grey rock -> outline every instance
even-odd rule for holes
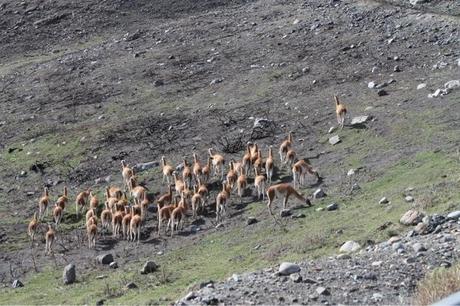
[[[247,225],[251,225],[257,223],[258,221],[257,219],[253,217],[249,217],[247,220]]]
[[[148,260],[143,266],[140,272],[142,274],[147,274],[155,272],[158,268],[158,267],[155,262]]]
[[[385,96],[388,95],[387,91],[383,90],[385,89],[381,89],[377,91],[377,95],[381,97],[381,96]]]
[[[329,205],[326,207],[327,212],[328,211],[331,211],[336,210],[340,207],[339,206],[337,203],[333,203]]]
[[[118,263],[114,261],[110,263],[109,266],[109,267],[113,269],[117,269],[118,267]]]
[[[302,280],[302,276],[298,273],[293,273],[295,274],[292,274],[288,277],[295,283],[300,283]]]
[[[341,140],[339,136],[338,135],[334,135],[336,136],[333,136],[329,138],[329,142],[331,145],[335,145],[341,142]]]
[[[389,202],[389,200],[385,197],[384,197],[380,199],[379,204],[388,204]]]
[[[454,211],[452,212],[447,215],[447,219],[450,220],[456,220],[460,218],[460,211]]]
[[[210,86],[211,85],[217,84],[223,82],[223,79],[214,79],[210,82]]]
[[[368,280],[376,280],[378,279],[377,274],[372,272],[367,272],[369,273],[365,273],[363,276],[363,279]]]
[[[75,264],[72,263],[66,266],[65,267],[63,271],[63,282],[65,285],[74,283],[76,280],[76,268]]]
[[[157,161],[150,161],[152,162],[141,163],[137,164],[133,167],[135,171],[136,172],[140,172],[154,168],[158,167],[161,164]]]
[[[395,251],[397,251],[401,249],[404,249],[404,244],[400,242],[394,242],[396,243],[392,244],[392,249]]]
[[[190,292],[183,298],[188,301],[191,300],[195,299],[197,296],[195,292],[193,291]]]
[[[96,257],[96,260],[99,264],[108,265],[112,262],[114,261],[113,256],[113,255],[109,253],[110,254],[103,254]]]
[[[237,274],[233,274],[231,278],[234,282],[241,282],[241,277]]]
[[[423,252],[423,251],[427,251],[426,247],[422,244],[420,243],[416,243],[412,245],[412,247],[416,253]]]
[[[351,256],[348,254],[340,254],[335,257],[339,260],[344,260],[351,259]]]
[[[329,134],[333,133],[336,129],[336,127],[330,127],[328,131]]]
[[[163,86],[164,85],[164,81],[162,80],[157,80],[154,82],[154,86],[159,87],[159,86]]]
[[[301,269],[299,265],[292,263],[286,262],[282,262],[278,270],[278,273],[281,275],[289,275],[291,274],[300,272]]]
[[[371,299],[375,302],[379,302],[383,300],[383,295],[379,293],[374,293]]]
[[[460,80],[453,80],[446,82],[444,85],[445,88],[449,90],[453,90],[452,89],[460,87]]]
[[[304,218],[306,217],[305,214],[301,213],[295,215],[294,216],[293,214],[291,218],[294,219]]]
[[[423,217],[425,216],[424,213],[418,211],[414,209],[412,209],[408,211],[400,218],[400,223],[404,225],[415,225],[422,221]]]
[[[410,202],[409,203],[414,201],[414,198],[411,196],[406,196],[405,199],[406,202]]]
[[[339,252],[342,253],[352,253],[357,251],[362,248],[361,247],[360,244],[354,241],[347,241],[340,247]]]
[[[283,209],[282,211],[281,209],[280,216],[283,217],[289,217],[291,214],[291,210],[289,209]]]
[[[368,83],[368,88],[371,89],[375,88],[376,84],[376,83],[372,81]]]
[[[417,90],[422,90],[420,89],[426,88],[427,84],[426,83],[422,83],[417,86]]]
[[[365,115],[363,116],[354,117],[351,122],[351,125],[358,125],[366,123],[369,119],[370,121],[370,116]]]
[[[400,65],[396,65],[395,67],[394,65],[393,71],[396,72],[401,72],[401,70],[399,66]]]
[[[321,286],[317,288],[316,289],[316,293],[319,295],[330,295],[330,291],[326,288]]]
[[[350,169],[347,173],[347,176],[351,176],[355,174],[356,171],[354,169]]]
[[[130,283],[127,283],[125,287],[128,289],[135,289],[139,287],[133,282],[128,282]]]
[[[12,284],[12,288],[17,288],[24,287],[24,285],[20,280],[16,279],[17,280],[14,280]]]
[[[326,193],[320,188],[316,190],[313,195],[313,198],[316,199],[324,198],[326,195]]]
[[[354,183],[352,186],[351,190],[354,191],[360,190],[361,188],[359,184],[358,183]]]

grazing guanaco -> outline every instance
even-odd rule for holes
[[[307,173],[308,174],[314,175],[318,181],[320,178],[318,173],[314,168],[313,170],[312,166],[302,159],[298,161],[294,164],[292,168],[293,180],[294,188],[297,188],[297,184],[302,185],[306,184],[305,183]]]
[[[144,197],[145,193],[147,193],[147,189],[144,187],[140,185],[137,185],[137,183],[135,177],[131,177],[130,180],[130,184],[131,196],[133,197],[135,205],[136,204],[140,204],[141,201]]]
[[[246,190],[247,184],[247,177],[243,169],[241,169],[237,181],[237,188],[238,196],[240,197],[240,201],[242,204],[242,199],[245,188]]]
[[[60,196],[56,202],[56,205],[59,206],[64,210],[66,205],[68,201],[68,191],[67,186],[64,186],[64,191],[63,195]]]
[[[99,205],[99,201],[96,195],[93,194],[91,190],[90,192],[90,208],[97,209]]]
[[[137,240],[137,243],[139,243],[142,220],[141,216],[136,214],[131,218],[130,227],[130,238],[129,240],[133,241]]]
[[[55,222],[56,226],[60,226],[59,225],[61,222],[63,215],[63,208],[61,206],[57,205],[56,205],[53,210],[53,219]]]
[[[192,184],[192,180],[193,176],[192,174],[192,170],[188,164],[187,160],[184,157],[183,162],[183,167],[182,176],[183,180],[186,185],[187,188],[191,188]]]
[[[238,175],[234,168],[234,162],[232,161],[230,161],[229,166],[229,170],[226,177],[227,181],[230,185],[232,189],[233,189],[236,182],[238,178]]]
[[[82,210],[87,204],[88,199],[91,191],[90,189],[83,191],[78,194],[75,201],[76,209],[76,215],[79,216],[79,210],[81,206]]]
[[[129,239],[129,228],[131,220],[134,214],[133,210],[128,207],[126,207],[125,210],[125,214],[122,220],[122,234],[124,239]]]
[[[39,222],[37,218],[37,213],[35,212],[33,217],[31,221],[29,222],[28,229],[28,234],[30,237],[32,241],[32,243],[34,242],[34,238],[37,230],[38,228]]]
[[[195,180],[196,185],[198,185],[198,181],[201,179],[202,175],[202,167],[199,161],[196,153],[193,153],[194,162],[193,167],[193,173]]]
[[[212,158],[212,163],[214,170],[214,175],[220,174],[221,176],[221,180],[223,180],[224,176],[224,168],[225,160],[223,156],[219,154],[215,153],[214,155],[212,147],[208,149],[208,151],[209,156]]]
[[[101,216],[101,221],[102,227],[103,229],[107,229],[109,228],[112,221],[112,211],[111,211],[106,202],[105,207],[106,208],[102,211]]]
[[[39,219],[42,220],[47,213],[48,211],[48,206],[50,201],[49,196],[49,191],[47,187],[44,187],[44,192],[43,196],[39,199]]]
[[[272,147],[271,145],[269,146],[268,157],[265,163],[265,169],[268,183],[271,184],[274,168],[274,163],[273,156]]]
[[[337,121],[342,130],[344,126],[345,117],[347,113],[347,109],[345,105],[340,102],[337,96],[334,96],[334,97],[336,104],[336,111]]]
[[[94,217],[92,217],[88,223],[87,221],[86,231],[87,229],[88,245],[89,249],[90,249],[94,248],[96,244],[97,228],[97,224]]]
[[[184,181],[179,178],[177,173],[178,172],[174,171],[173,174],[175,185],[175,190],[177,195],[181,194],[184,190],[186,186],[185,185]]]
[[[252,143],[248,142],[246,147],[246,151],[242,159],[242,166],[244,169],[245,173],[249,173],[252,164],[251,155],[251,149],[253,145]]]
[[[255,170],[255,174],[254,185],[257,191],[257,197],[259,200],[262,195],[262,199],[265,200],[265,193],[266,183],[267,179],[266,178],[263,174],[259,174],[259,173],[256,167]]]
[[[285,157],[285,159],[284,164],[288,164],[290,168],[293,165],[297,157],[297,155],[293,148],[289,149]]]
[[[171,203],[173,199],[172,189],[173,185],[169,185],[169,189],[168,193],[164,194],[158,198],[157,203],[158,210],[167,205]]]
[[[55,240],[56,234],[56,233],[51,224],[48,224],[48,230],[45,235],[45,255],[53,253],[52,252],[52,248]]]
[[[208,159],[207,163],[202,169],[202,178],[205,183],[208,183],[211,175],[212,157],[208,157]]]
[[[282,184],[273,185],[268,188],[266,194],[267,192],[268,201],[267,205],[270,215],[274,217],[271,206],[275,198],[279,197],[283,197],[283,209],[286,209],[289,196],[293,195],[298,199],[304,202],[306,205],[311,206],[311,201],[307,198],[305,198],[294,189],[290,184],[286,183],[280,183]]]
[[[188,208],[187,205],[187,201],[184,194],[182,192],[181,199],[178,205],[171,213],[170,221],[171,229],[171,234],[170,232],[171,237],[173,236],[175,228],[178,231],[183,228],[183,226],[186,214]]]
[[[123,214],[123,212],[119,211],[118,211],[112,215],[112,233],[114,237],[118,237],[122,228]]]
[[[134,174],[134,173],[133,169],[128,166],[125,161],[126,160],[121,160],[122,169],[122,173],[123,181],[125,186],[125,190],[129,188],[129,180]]]
[[[219,222],[223,216],[223,215],[226,211],[226,204],[230,197],[231,186],[227,183],[229,182],[224,181],[222,185],[223,185],[222,190],[217,196],[216,199],[216,222]]]
[[[193,217],[194,219],[195,217],[196,219],[198,210],[202,209],[204,200],[203,199],[202,195],[198,192],[198,187],[195,187],[195,192],[192,197],[191,201]]]
[[[280,147],[279,152],[281,162],[284,162],[286,155],[289,150],[292,146],[293,142],[292,131],[290,131],[287,139],[283,141]]]
[[[162,156],[161,160],[163,177],[163,182],[164,184],[166,178],[168,184],[170,184],[171,183],[170,178],[171,180],[174,170],[174,169],[171,165],[167,164],[165,156]]]

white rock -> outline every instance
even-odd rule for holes
[[[293,25],[295,25],[299,23],[301,21],[299,19],[295,19],[293,22]]]
[[[379,202],[379,204],[385,204],[389,203],[389,200],[385,197],[383,197]]]
[[[328,131],[329,134],[333,133],[336,129],[336,127],[332,126],[334,127],[330,127],[330,129]]]
[[[417,90],[419,90],[425,88],[426,88],[427,84],[426,83],[422,83],[417,86]]]
[[[414,200],[415,199],[411,196],[406,196],[405,199],[406,202],[413,202]]]
[[[372,81],[368,83],[368,88],[371,89],[375,88],[376,84],[376,83]]]
[[[317,199],[322,198],[326,196],[326,193],[320,188],[316,190],[313,195],[314,199]]]
[[[347,241],[340,247],[339,252],[344,253],[352,253],[357,251],[361,248],[360,244],[354,241]]]
[[[341,142],[340,137],[337,135],[334,136],[330,138],[329,139],[329,143],[332,145],[339,144],[337,143]]]
[[[347,173],[347,176],[351,176],[355,174],[355,170],[354,169],[350,169]]]
[[[361,116],[355,117],[352,119],[351,124],[352,125],[362,124],[366,122],[370,119],[370,117],[365,115],[366,116]]]
[[[376,261],[372,262],[371,266],[381,266],[383,262],[381,261]]]
[[[452,212],[447,215],[447,219],[453,219],[455,220],[460,218],[460,211],[454,211]]]
[[[459,87],[460,87],[460,80],[453,80],[446,82],[444,85],[445,88],[449,90]]]
[[[280,266],[278,271],[280,275],[288,275],[299,272],[301,269],[299,265],[292,263],[287,262],[283,262]]]
[[[429,98],[437,97],[441,95],[442,91],[441,89],[437,89],[434,93],[428,95],[428,99]]]

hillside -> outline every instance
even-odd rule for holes
[[[102,300],[108,303],[164,304],[176,301],[201,282],[225,280],[234,273],[250,272],[277,265],[283,261],[321,260],[336,253],[344,241],[357,240],[364,246],[385,241],[391,236],[404,234],[409,228],[399,224],[400,216],[412,207],[425,212],[444,214],[459,209],[459,116],[460,88],[450,81],[460,80],[460,2],[453,0],[418,1],[414,6],[407,1],[296,0],[104,1],[0,1],[0,169],[0,304],[93,304]],[[136,174],[152,200],[167,191],[158,165],[163,154],[175,166],[196,152],[202,163],[206,163],[208,147],[224,153],[226,160],[242,158],[247,141],[257,142],[265,157],[270,144],[275,148],[276,182],[292,182],[291,171],[280,165],[277,149],[289,131],[294,131],[294,146],[299,158],[307,158],[323,179],[317,183],[310,177],[300,192],[309,196],[320,187],[328,196],[312,200],[313,207],[300,206],[293,198],[289,203],[293,213],[304,218],[284,218],[276,224],[266,210],[266,201],[257,201],[252,182],[241,202],[233,192],[223,226],[216,228],[214,202],[222,182],[213,177],[208,209],[196,220],[187,217],[185,229],[173,238],[157,237],[155,205],[151,204],[139,244],[99,235],[95,249],[88,250],[84,218],[76,218],[74,200],[78,192],[90,187],[103,203],[105,186],[122,186],[121,159],[132,165],[153,161],[154,167]],[[53,256],[44,256],[44,234],[49,216],[41,226],[37,240],[31,248],[26,228],[35,211],[44,186],[48,186],[53,204],[67,184],[71,199],[58,232]],[[345,103],[349,114],[344,129],[327,133],[336,123],[333,95]],[[77,265],[77,284],[62,286],[62,270],[69,262]],[[95,262],[96,255],[112,253],[120,268],[112,270]],[[160,266],[159,272],[140,276],[139,270],[148,258]],[[365,124],[351,125],[351,118],[366,115],[369,119]],[[265,118],[269,125],[261,130],[254,126],[256,118]],[[24,288],[10,289],[15,278],[24,282]],[[333,146],[327,140],[337,134],[341,141]],[[317,211],[335,202],[340,209]],[[139,289],[125,290],[128,282],[135,282]],[[248,217],[255,217],[259,222],[247,226]],[[387,197],[391,203],[379,205],[380,198]],[[407,203],[404,196],[411,195],[416,201]],[[277,199],[277,214],[282,205]],[[413,275],[414,281],[424,274]],[[355,175],[346,175],[353,168]]]

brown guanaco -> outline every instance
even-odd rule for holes
[[[61,206],[57,205],[56,205],[53,210],[53,219],[55,222],[56,226],[60,226],[59,225],[61,222],[63,215],[63,208]]]
[[[187,210],[188,209],[187,204],[187,200],[185,196],[182,192],[181,199],[178,205],[171,213],[170,221],[171,229],[171,237],[173,236],[175,229],[178,231],[183,228],[183,226]]]
[[[76,209],[76,213],[78,217],[79,215],[80,206],[83,209],[87,204],[88,199],[91,191],[90,189],[83,191],[78,194],[75,201]]]
[[[171,165],[167,164],[165,156],[162,156],[161,160],[163,177],[163,182],[164,184],[166,178],[168,184],[172,183],[171,182],[170,180],[172,177],[174,169]]]
[[[224,168],[225,160],[223,156],[219,154],[215,153],[213,153],[213,149],[209,147],[208,152],[209,155],[212,159],[212,163],[214,170],[214,175],[220,174],[221,178],[222,181],[224,177]]]
[[[68,191],[67,186],[64,186],[64,191],[63,195],[60,196],[56,202],[56,205],[59,206],[64,210],[66,205],[68,202]]]
[[[131,210],[129,206],[125,207],[125,214],[122,220],[122,234],[124,239],[128,239],[129,241],[129,233],[130,223],[134,213],[131,207]]]
[[[128,187],[129,189],[129,180],[134,174],[134,173],[133,169],[129,167],[125,161],[126,160],[121,160],[122,170],[122,174],[123,180],[125,187],[125,191]]]
[[[162,223],[166,220],[168,220],[168,222],[165,229],[165,234],[168,229],[171,221],[170,217],[172,212],[177,206],[176,204],[171,204],[163,207],[158,210],[158,234],[159,238],[161,234]],[[174,201],[176,201],[175,198],[174,196]]]
[[[286,155],[290,148],[292,147],[293,143],[292,131],[291,130],[288,134],[288,138],[282,142],[281,147],[280,145],[279,153],[281,162],[284,162]]]
[[[39,204],[38,202],[39,208],[39,219],[42,220],[47,213],[50,200],[49,195],[49,191],[47,187],[44,187],[44,192],[43,196],[39,199]]]
[[[109,209],[107,203],[105,205],[105,209],[102,211],[101,216],[101,224],[103,229],[108,229],[110,226],[112,219],[112,210]]]
[[[311,165],[304,160],[303,159],[298,161],[292,166],[293,182],[294,188],[296,188],[298,183],[300,185],[305,185],[306,175],[309,174],[314,175],[318,181],[320,178],[318,172],[314,169],[313,169]]]
[[[174,179],[175,187],[176,194],[181,194],[184,190],[186,186],[185,185],[184,181],[178,177],[178,175],[176,171],[174,171],[173,174]]]
[[[88,220],[91,218],[96,216],[95,210],[93,209],[89,209],[86,214],[85,217],[86,223],[88,223]]]
[[[193,173],[196,185],[198,185],[198,181],[201,179],[202,175],[202,167],[200,162],[199,161],[196,153],[193,153],[194,162],[193,167]]]
[[[260,149],[257,154],[257,158],[254,162],[253,164],[254,168],[254,173],[258,172],[259,173],[260,173],[263,166],[264,166],[264,162],[262,157],[262,153]]]
[[[111,186],[107,188],[108,190],[109,197],[116,198],[116,199],[120,199],[123,193],[121,189],[117,187],[113,186]]]
[[[86,226],[88,242],[88,246],[90,250],[91,249],[94,248],[96,244],[97,228],[97,223],[95,217],[93,217],[87,222]]]
[[[222,191],[217,195],[216,200],[216,222],[219,222],[223,216],[223,215],[226,211],[226,204],[230,197],[230,194],[231,188],[227,181],[223,181],[223,184]]]
[[[229,170],[226,177],[227,181],[230,185],[233,190],[233,188],[238,178],[238,175],[234,168],[234,162],[232,161],[230,161],[229,166]]]
[[[89,194],[90,200],[90,208],[97,209],[99,205],[99,201],[96,195],[93,194],[91,190],[90,192],[90,196]]]
[[[169,185],[169,189],[168,193],[164,194],[158,198],[157,202],[158,210],[167,205],[171,203],[173,198],[173,194],[172,191],[173,185]]]
[[[345,117],[347,113],[347,109],[345,105],[340,102],[338,97],[336,96],[334,96],[335,101],[336,105],[336,111],[337,121],[342,130],[344,126]]]
[[[274,168],[274,163],[273,156],[272,147],[271,145],[269,146],[268,157],[265,163],[265,170],[267,178],[268,183],[271,184]]]
[[[199,184],[198,191],[198,192],[201,196],[204,201],[203,206],[208,204],[208,197],[209,193],[208,189],[205,184],[202,183],[201,180],[197,183]]]
[[[245,190],[247,186],[247,177],[243,169],[240,169],[240,172],[237,181],[237,188],[238,196],[240,197],[240,201],[242,204],[242,198]]]
[[[204,201],[202,195],[199,193],[198,188],[196,185],[195,190],[195,191],[192,197],[191,202],[193,217],[194,218],[198,217],[197,216],[197,212],[203,208],[203,203]]]
[[[53,253],[52,252],[52,248],[55,240],[56,234],[56,233],[54,229],[51,224],[48,224],[48,230],[45,235],[45,255]]]
[[[265,193],[266,183],[267,179],[266,178],[263,174],[259,174],[259,172],[257,168],[255,168],[255,174],[254,185],[257,191],[257,197],[259,200],[262,195],[262,199],[265,200]]]
[[[131,177],[129,182],[130,184],[131,196],[133,197],[135,205],[136,204],[140,204],[141,201],[144,197],[144,195],[147,191],[148,190],[144,187],[140,185],[138,185],[136,180],[135,177]]]
[[[289,165],[289,167],[293,167],[291,166],[295,163],[297,156],[297,155],[294,149],[290,148],[292,149],[289,149],[285,157],[285,159],[284,163]]]
[[[123,213],[124,212],[118,211],[114,213],[112,217],[112,233],[114,237],[118,237],[121,229],[122,229]]]
[[[246,151],[242,159],[242,166],[244,169],[245,173],[249,173],[250,169],[252,165],[251,154],[251,149],[253,145],[252,143],[248,142],[246,147]]]
[[[138,242],[139,244],[141,227],[142,221],[142,217],[139,215],[137,214],[132,216],[130,224],[130,238],[129,240],[133,241],[137,240],[137,244]]]
[[[208,157],[207,163],[202,169],[202,178],[205,183],[208,183],[211,175],[212,159],[212,157]]]
[[[267,205],[270,215],[274,216],[272,210],[272,204],[275,198],[279,197],[283,197],[283,209],[287,208],[288,197],[292,195],[306,204],[306,205],[311,206],[311,203],[309,199],[304,197],[295,190],[290,184],[286,183],[281,183],[279,184],[270,186],[267,190],[268,201]]]
[[[150,202],[147,191],[145,194],[144,192],[144,196],[140,204],[140,208],[141,214],[140,212],[141,221],[144,221],[146,218],[146,216]]]
[[[183,162],[182,178],[187,188],[191,188],[192,184],[192,180],[193,176],[192,174],[192,170],[188,164],[187,160],[184,157]]]
[[[34,238],[37,230],[38,228],[39,222],[37,218],[37,213],[35,212],[33,217],[31,221],[29,222],[28,229],[28,234],[32,241],[33,242],[34,242]]]

